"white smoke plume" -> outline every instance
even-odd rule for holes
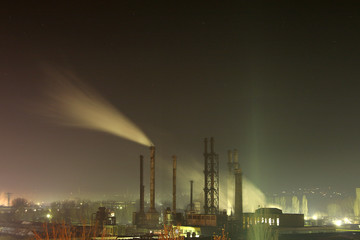
[[[263,192],[258,188],[251,182],[247,178],[243,177],[243,211],[246,212],[253,212],[260,207],[265,207],[266,203],[266,198]]]
[[[266,198],[263,192],[258,188],[249,180],[243,176],[242,181],[242,186],[243,192],[242,196],[243,200],[243,212],[253,212],[260,207],[266,207]],[[226,209],[228,214],[234,213],[235,207],[235,187],[234,178],[232,178],[232,181],[225,181],[225,179],[221,182],[220,191],[220,209]],[[228,196],[227,191],[230,191]],[[227,188],[224,187],[229,184]],[[230,198],[226,197],[229,196]]]
[[[142,130],[93,89],[86,85],[76,76],[73,73],[65,71],[59,71],[48,66],[43,69],[46,75],[47,85],[45,89],[45,94],[48,98],[41,106],[41,113],[46,116],[51,118],[58,124],[89,129],[96,130],[112,134],[143,145],[148,146],[153,145],[149,138],[144,134]]]

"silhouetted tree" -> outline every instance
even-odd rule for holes
[[[12,203],[12,207],[15,209],[24,208],[28,206],[29,205],[28,201],[24,198],[17,198],[13,200]]]
[[[23,219],[25,214],[25,210],[28,205],[29,205],[28,201],[24,198],[15,198],[12,202],[12,209],[14,216],[14,220],[16,220],[18,221]]]
[[[62,216],[60,212],[61,204],[60,202],[52,202],[50,205],[50,207],[52,215],[52,222],[57,223],[62,223]]]
[[[76,205],[74,201],[67,200],[63,202],[62,205],[61,211],[63,215],[63,219],[67,224],[71,224],[72,220],[73,222],[76,215],[75,213],[75,209]]]

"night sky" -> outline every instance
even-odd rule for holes
[[[189,180],[195,179],[194,191],[201,192],[203,187],[203,138],[215,137],[215,151],[220,155],[221,169],[226,169],[227,150],[237,148],[244,175],[265,193],[303,187],[333,187],[350,192],[359,186],[360,152],[360,84],[360,16],[357,7],[333,1],[321,6],[292,1],[292,5],[268,4],[250,4],[242,0],[235,5],[206,3],[202,1],[172,2],[168,5],[156,4],[152,1],[137,2],[117,1],[97,1],[77,3],[65,3],[57,1],[51,4],[3,5],[0,14],[0,191],[39,200],[81,196],[105,198],[124,195],[138,198],[139,186],[139,155],[143,154],[149,159],[148,147],[102,132],[61,126],[36,113],[37,104],[47,101],[42,91],[46,81],[41,66],[45,64],[72,72],[94,89],[143,130],[157,147],[156,186],[157,194],[171,194],[172,154],[178,155],[178,194],[189,192]],[[149,190],[147,160],[145,190]]]

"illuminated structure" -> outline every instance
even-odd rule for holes
[[[114,214],[110,211],[104,207],[99,207],[98,210],[95,215],[95,219],[92,220],[92,224],[93,223],[96,230],[96,235],[98,236],[102,236],[103,234],[107,235],[116,236],[118,233],[118,231],[116,223],[116,218]]]
[[[236,169],[235,170],[235,219],[237,220],[241,220],[243,217],[243,211],[242,192],[242,172],[240,168]]]
[[[271,226],[284,227],[290,227],[294,228],[299,227],[304,227],[304,215],[302,214],[286,214],[282,213],[282,210],[275,208],[260,208],[255,211],[255,213],[244,213],[244,223],[246,228],[250,228],[250,225],[259,224],[267,224]]]
[[[232,151],[230,150],[228,150],[228,166],[227,185],[227,213],[228,215],[232,215],[233,208],[232,204],[233,194],[233,188],[232,190],[233,182],[233,159]]]
[[[354,213],[355,217],[359,218],[360,216],[360,188],[356,188],[356,198],[354,204]]]
[[[238,212],[242,212],[242,176],[241,169],[239,168],[238,153],[237,149],[232,150],[234,151],[228,150],[228,160],[227,189],[227,211],[228,215],[232,215],[235,207],[235,215],[236,213],[236,203],[238,204],[238,208],[240,207],[241,209],[238,209]],[[234,192],[235,194],[235,206],[233,206],[234,202]],[[242,219],[239,215],[237,219]],[[235,184],[235,190],[234,187],[234,182]]]
[[[238,153],[236,149],[232,152],[230,149],[228,152],[229,161],[228,162],[228,206],[231,206],[228,210],[231,210],[231,216],[232,214],[231,202],[235,201],[234,202],[234,206],[235,214],[231,218],[231,222],[230,226],[233,237],[238,236],[244,233],[244,227],[245,229],[243,214],[243,200],[242,191],[243,193],[242,184],[242,171],[239,165],[238,157]],[[235,199],[233,198],[235,194]],[[234,159],[231,158],[234,157]]]
[[[173,155],[173,208],[172,210],[173,214],[176,214],[176,170],[177,160],[175,155]]]
[[[219,164],[218,155],[214,151],[214,140],[212,137],[210,140],[210,152],[208,152],[207,145],[207,137],[204,141],[205,146],[204,153],[205,162],[204,173],[205,180],[204,193],[205,198],[204,205],[205,214],[218,214],[219,210]]]
[[[156,210],[155,207],[155,146],[151,146],[150,149],[150,206],[148,211],[146,214],[146,225],[150,227],[157,227],[159,224],[159,214]]]

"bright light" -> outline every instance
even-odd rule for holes
[[[52,217],[51,214],[47,214],[46,217],[49,219]]]
[[[317,220],[318,218],[318,216],[317,215],[313,215],[312,218],[313,220]]]
[[[342,224],[342,220],[336,220],[332,222],[337,226],[341,226]]]
[[[344,223],[347,224],[351,224],[351,222],[349,218],[345,217],[343,220]]]

